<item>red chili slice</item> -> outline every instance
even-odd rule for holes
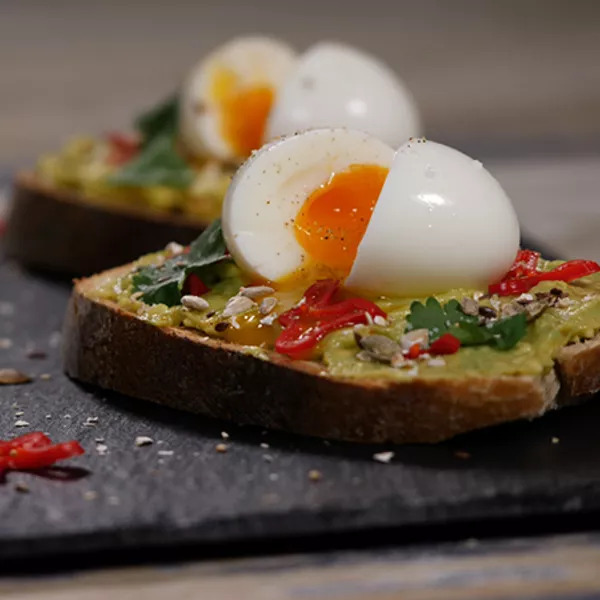
[[[449,333],[445,333],[436,340],[431,343],[427,352],[434,355],[455,354],[460,348],[461,344],[458,338]]]
[[[545,281],[557,281],[570,282],[600,271],[600,265],[594,261],[586,260],[572,260],[566,262],[551,270],[545,272],[537,271],[533,274],[524,277],[512,279],[504,279],[498,283],[489,286],[489,293],[503,296],[508,295],[515,295],[527,292],[540,282]]]
[[[9,455],[12,450],[22,447],[33,448],[38,448],[48,446],[52,443],[49,437],[41,432],[32,432],[8,441],[0,441],[0,457]]]
[[[279,324],[284,328],[275,343],[276,351],[295,359],[308,358],[319,341],[333,331],[358,324],[365,324],[371,319],[377,316],[387,317],[386,313],[372,302],[362,298],[351,298],[334,303],[334,297],[339,288],[339,281],[331,280],[320,280],[307,289],[300,304],[279,316]]]
[[[0,473],[7,470],[29,470],[52,466],[57,461],[83,454],[84,450],[76,440],[53,445],[49,437],[41,432],[33,432],[8,441],[0,441]]]
[[[187,278],[184,285],[184,294],[187,294],[195,296],[201,296],[209,292],[210,288],[204,283],[198,275],[191,273]]]
[[[107,135],[107,139],[109,144],[110,150],[107,160],[108,164],[116,166],[120,166],[130,161],[139,152],[139,141],[131,136],[116,132],[112,132]]]

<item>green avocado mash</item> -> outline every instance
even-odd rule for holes
[[[511,350],[501,350],[486,345],[463,347],[455,354],[444,356],[443,364],[430,365],[428,361],[418,361],[418,376],[422,378],[448,378],[470,376],[524,375],[543,374],[552,368],[554,359],[561,348],[570,343],[593,337],[600,329],[600,272],[568,284],[561,282],[543,282],[531,290],[531,294],[562,290],[565,299],[560,305],[550,306],[536,319],[528,323],[525,336]],[[208,336],[226,339],[246,345],[248,353],[266,357],[280,329],[275,316],[299,302],[304,290],[294,293],[273,292],[279,303],[267,319],[258,311],[258,304],[237,317],[224,318],[223,311],[229,299],[237,294],[241,286],[250,284],[231,261],[213,265],[215,282],[203,297],[210,304],[206,311],[189,310],[180,305],[168,307],[162,304],[146,305],[134,291],[131,272],[118,277],[108,276],[101,281],[94,293],[95,298],[113,301],[126,310],[158,326],[181,326],[196,329]],[[371,377],[398,380],[405,380],[415,376],[415,369],[401,369],[377,362],[359,360],[353,327],[330,333],[320,342],[315,359],[321,363],[325,371],[336,376],[355,378]],[[373,300],[388,314],[388,324],[364,326],[365,333],[385,335],[399,342],[406,330],[406,318],[415,299],[381,297]],[[456,289],[434,296],[442,303],[482,294],[483,290]],[[136,267],[162,264],[167,257],[166,252],[145,256],[136,263]],[[514,297],[480,300],[482,306],[494,302],[496,306],[515,301]],[[539,269],[549,269],[561,263],[540,260]]]
[[[153,209],[161,212],[182,213],[206,221],[211,221],[220,215],[223,198],[235,168],[214,160],[210,161],[194,162],[189,165],[194,174],[191,186],[183,188],[171,187],[163,185],[148,185],[126,186],[113,184],[108,179],[121,168],[112,164],[109,159],[110,145],[108,141],[84,137],[80,137],[72,140],[56,153],[41,157],[36,167],[36,173],[51,186],[59,189],[78,192],[82,198],[91,203],[104,205],[123,204]]]

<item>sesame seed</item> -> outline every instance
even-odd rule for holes
[[[19,427],[17,428],[23,427],[27,427],[31,424],[25,420],[19,419],[14,423],[14,427]]]
[[[172,456],[174,455],[174,451],[172,450],[159,450],[158,453],[159,456]]]
[[[471,458],[471,454],[468,452],[458,450],[460,451],[455,451],[454,456],[457,458],[465,460]]]
[[[551,440],[552,444],[558,444],[560,441],[561,440],[557,437],[552,437]]]
[[[221,435],[222,439],[227,440],[231,437],[230,436],[227,432],[223,431],[222,430]]]
[[[269,449],[270,447],[269,443],[263,442],[259,444],[262,449]]]
[[[223,443],[220,443],[215,446],[215,450],[219,453],[226,453],[228,449],[228,445],[227,445]]]

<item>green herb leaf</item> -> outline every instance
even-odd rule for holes
[[[141,153],[123,167],[108,178],[108,182],[114,185],[130,187],[147,186],[163,186],[177,188],[187,188],[193,180],[194,172],[176,150],[172,139],[165,134],[155,138],[146,146],[142,149]]]
[[[191,245],[189,253],[176,256],[169,259],[159,266],[148,266],[139,268],[132,276],[133,292],[142,292],[142,300],[148,304],[156,304],[161,303],[171,307],[180,303],[185,280],[190,273],[195,273],[202,277],[203,282],[212,284],[215,280],[214,273],[210,273],[210,267],[225,260],[228,256],[222,233],[220,220],[216,219]]]
[[[167,136],[173,139],[176,137],[178,125],[179,101],[177,96],[173,95],[158,105],[138,117],[135,122],[136,129],[141,133],[145,145],[157,137]]]
[[[488,329],[494,337],[493,345],[502,350],[508,350],[514,347],[525,335],[527,327],[526,314],[518,314],[511,317],[499,320],[489,326]]]
[[[407,320],[407,331],[424,328],[428,330],[430,340],[434,341],[446,332],[455,336],[463,346],[482,345],[490,345],[501,350],[510,350],[526,335],[527,323],[525,315],[521,314],[499,320],[487,325],[480,325],[478,317],[465,314],[457,300],[451,300],[442,307],[435,298],[428,298],[424,304],[417,301],[412,303]]]
[[[438,338],[447,331],[447,317],[439,302],[435,298],[431,297],[426,300],[425,305],[417,301],[412,303],[410,309],[410,313],[407,318],[408,326],[407,330],[420,329],[425,329],[429,330],[429,334],[432,341]]]

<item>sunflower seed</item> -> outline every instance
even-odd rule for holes
[[[535,297],[531,294],[527,293],[523,293],[518,297],[516,298],[516,302],[520,304],[527,304],[533,301]]]
[[[475,316],[479,315],[479,306],[477,301],[472,298],[468,297],[463,297],[460,303],[462,310],[466,315]]]
[[[181,304],[185,307],[192,310],[200,311],[204,311],[210,307],[209,303],[205,299],[198,296],[188,295],[184,295],[181,299]]]
[[[360,336],[355,336],[360,348],[365,351],[374,359],[380,362],[384,362],[389,363],[393,357],[401,352],[401,348],[397,343],[386,336],[375,334],[374,335]]]
[[[416,344],[418,344],[422,347],[427,347],[429,343],[429,333],[427,329],[417,329],[407,333],[402,336],[400,343],[402,350],[406,351]]]
[[[259,285],[255,286],[244,287],[240,288],[239,295],[252,299],[254,299],[271,294],[275,291],[272,287],[263,285]]]
[[[270,296],[263,299],[260,304],[259,308],[259,312],[263,315],[267,315],[274,309],[278,302],[275,297]]]
[[[172,242],[168,243],[166,247],[165,248],[166,252],[172,256],[181,254],[184,250],[184,247],[180,244],[176,242],[172,241]]]
[[[234,296],[228,301],[226,306],[222,314],[223,318],[227,318],[249,311],[254,305],[255,307],[255,302],[249,298],[244,296]]]
[[[531,322],[538,318],[549,306],[547,302],[540,301],[534,302],[530,303],[525,306],[525,312],[527,317],[527,321]]]

